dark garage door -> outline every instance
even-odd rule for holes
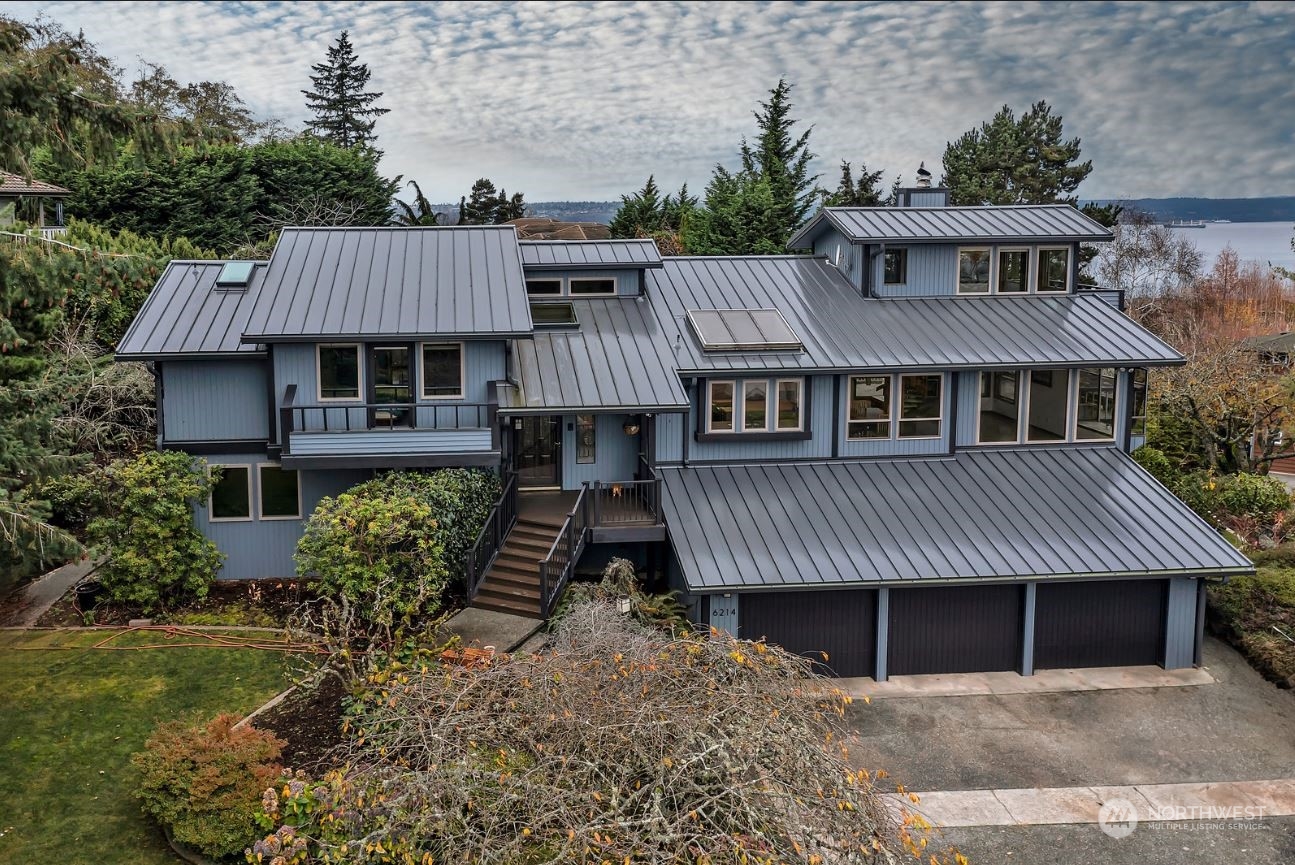
[[[1166,594],[1167,583],[1161,579],[1124,581],[1040,583],[1036,589],[1035,665],[1037,669],[1161,664],[1163,655]]]
[[[835,591],[744,594],[740,597],[739,616],[741,637],[756,640],[762,637],[793,652],[811,657],[822,663],[820,652],[827,652],[828,659],[820,670],[840,676],[873,676],[875,672],[876,614],[876,592],[872,590],[841,590]]]
[[[1023,589],[1020,585],[988,585],[892,589],[889,594],[888,675],[997,671],[1018,669],[1021,653]]]

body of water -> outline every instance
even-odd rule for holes
[[[1295,252],[1291,247],[1292,236],[1295,232],[1295,224],[1288,222],[1233,222],[1229,223],[1207,223],[1204,228],[1174,228],[1176,233],[1190,240],[1200,251],[1203,257],[1202,266],[1204,270],[1209,270],[1222,250],[1230,246],[1243,261],[1251,261],[1279,266],[1295,271]]]

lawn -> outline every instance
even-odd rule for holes
[[[142,815],[131,793],[136,778],[128,758],[141,747],[157,721],[195,715],[207,718],[221,711],[248,712],[285,687],[283,655],[272,651],[207,647],[173,647],[115,651],[89,648],[108,636],[109,632],[9,632],[0,632],[0,818],[0,863],[169,863],[178,862],[157,829]],[[136,632],[119,635],[110,645],[155,646],[189,640],[167,640],[158,632]]]

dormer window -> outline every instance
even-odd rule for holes
[[[568,282],[570,295],[600,296],[604,296],[617,294],[617,280],[613,278],[571,278]]]
[[[1070,254],[1069,248],[1040,248],[1038,254],[1038,264],[1037,291],[1041,293],[1064,293],[1068,291],[1069,284]]]
[[[560,278],[553,279],[530,279],[526,280],[526,288],[528,295],[552,296],[561,295],[563,284]]]
[[[959,252],[959,269],[958,294],[986,294],[990,292],[991,251],[987,248],[961,248]]]
[[[901,285],[907,283],[907,248],[897,248],[895,249],[887,249],[884,254],[884,285]]]
[[[999,254],[997,286],[998,293],[1027,293],[1029,289],[1029,273],[1030,253],[1028,249],[1000,249]]]

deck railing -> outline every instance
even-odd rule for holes
[[[505,474],[500,498],[493,507],[472,547],[465,555],[464,569],[465,573],[467,598],[471,601],[476,595],[483,579],[517,520],[518,508],[518,485],[516,471]]]
[[[589,487],[586,483],[581,490],[572,509],[568,514],[546,557],[539,562],[540,587],[540,616],[547,621],[570,578],[587,542],[590,528],[590,504]]]
[[[660,522],[661,481],[654,477],[649,479],[604,484],[596,481],[589,490],[592,501],[592,526],[611,527]]]
[[[296,402],[297,386],[292,383],[285,388],[283,401],[279,408],[279,421],[283,453],[290,453],[292,432],[331,432],[380,431],[410,429],[421,430],[490,430],[492,450],[500,447],[497,400],[493,398],[484,403],[447,403],[443,404],[375,402],[350,402],[302,404]]]

